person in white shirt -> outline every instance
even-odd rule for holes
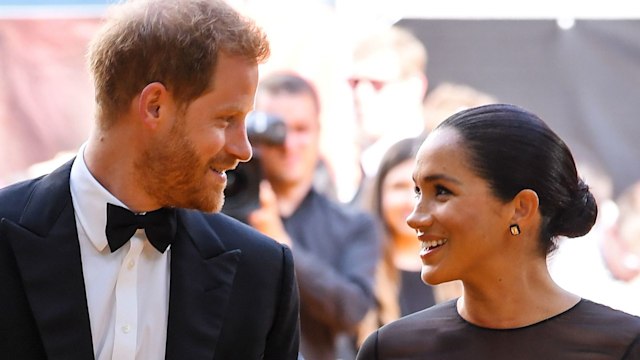
[[[252,156],[245,128],[245,117],[253,108],[259,64],[267,59],[270,47],[263,32],[222,0],[143,0],[117,4],[89,48],[89,63],[95,84],[97,113],[94,129],[76,157],[47,176],[21,182],[0,190],[0,281],[3,291],[0,300],[0,355],[8,359],[297,359],[299,339],[298,294],[290,249],[220,212],[224,199],[226,172]]]

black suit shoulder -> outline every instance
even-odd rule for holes
[[[16,222],[18,221],[36,186],[41,179],[40,177],[36,179],[32,179],[16,183],[0,189],[0,219],[6,218]]]
[[[71,167],[73,159],[51,173],[40,177],[16,183],[0,190],[0,219],[4,218],[20,224],[37,234],[44,235],[48,228],[62,213],[71,203],[71,198],[69,182]]]
[[[227,320],[221,338],[221,344],[236,344],[244,341],[253,346],[259,346],[264,341],[264,359],[294,359],[297,355],[299,333],[298,320],[299,298],[292,253],[289,248],[264,235],[253,228],[224,214],[201,214],[223,245],[226,251],[240,250],[239,263],[235,273],[234,284],[227,311]],[[236,346],[219,345],[215,354],[221,358],[244,358],[244,349],[240,349]],[[255,322],[262,324],[269,324],[270,329],[266,336],[258,330],[263,325],[255,326]],[[238,339],[238,334],[242,334],[243,340]],[[251,323],[252,330],[245,327]]]
[[[290,249],[251,227],[223,213],[204,213],[199,211],[182,209],[186,216],[192,218],[184,225],[193,227],[188,230],[192,235],[199,238],[196,242],[203,256],[216,256],[215,252],[222,250],[227,251],[239,250],[241,254],[238,276],[242,277],[247,274],[251,274],[251,280],[248,282],[258,286],[260,281],[265,285],[273,282],[276,278],[275,274],[286,272],[293,266],[293,257]],[[200,229],[192,228],[206,225],[209,229],[200,233]],[[216,238],[210,241],[206,237],[212,235]],[[212,243],[220,244],[211,247]]]
[[[252,253],[256,252],[267,258],[271,256],[281,257],[284,246],[253,228],[223,213],[217,213],[213,214],[203,214],[206,221],[217,235],[228,250],[235,249],[239,249],[243,251]]]

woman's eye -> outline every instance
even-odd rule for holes
[[[440,185],[436,185],[435,188],[435,192],[436,196],[450,195],[452,193],[447,188]]]
[[[414,196],[415,198],[419,198],[419,197],[421,193],[421,192],[418,186],[414,187]]]

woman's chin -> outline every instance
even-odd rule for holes
[[[450,278],[442,276],[437,270],[432,267],[427,265],[423,265],[421,271],[421,278],[423,282],[429,285],[436,285],[454,280]]]

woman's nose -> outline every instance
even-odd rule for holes
[[[433,221],[433,218],[430,212],[426,211],[420,204],[415,204],[413,211],[409,215],[406,220],[407,224],[413,229],[424,228],[432,225]]]

